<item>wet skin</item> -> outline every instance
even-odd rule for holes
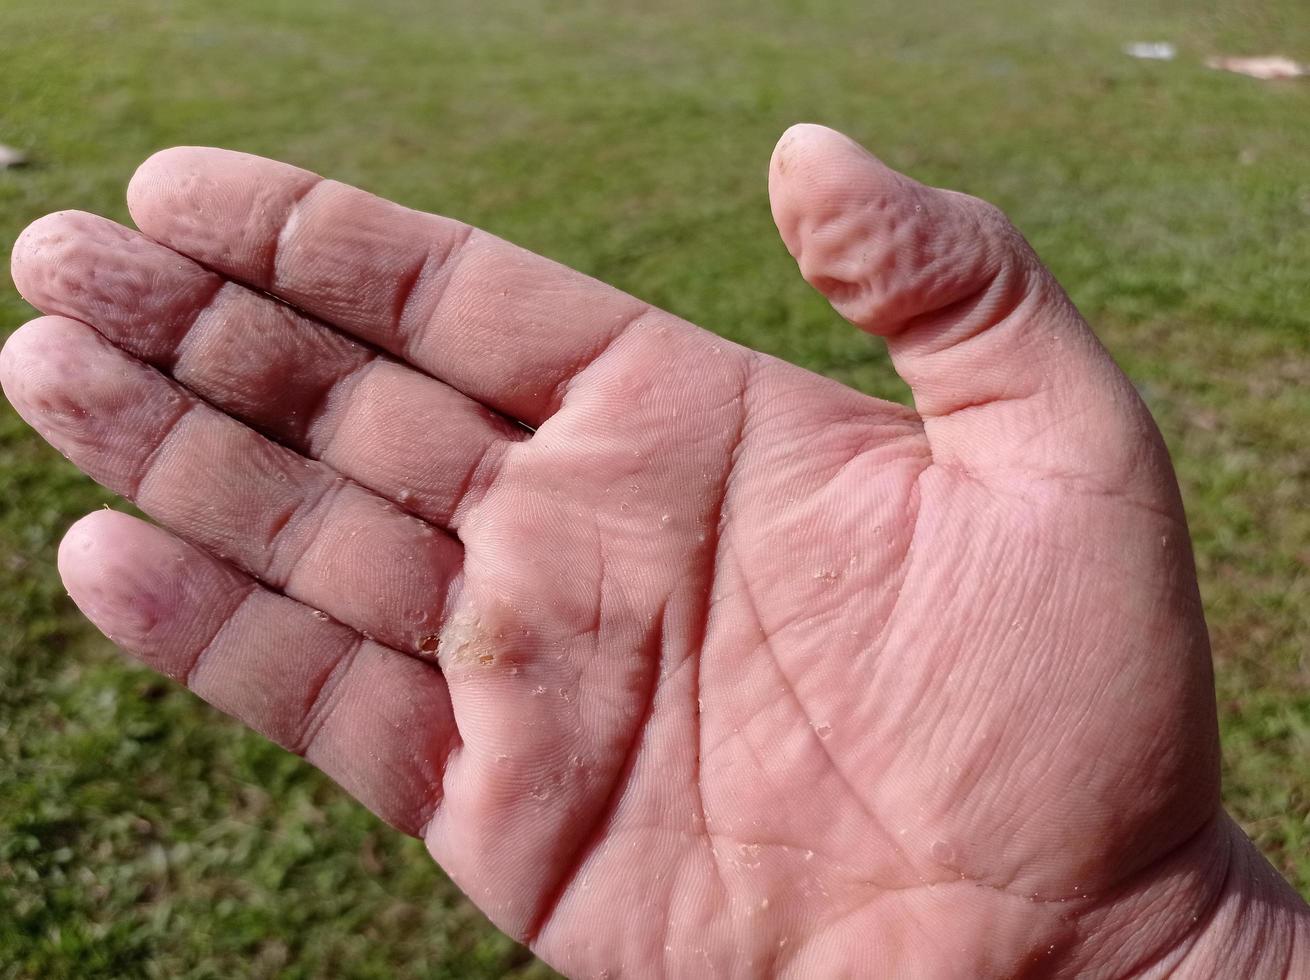
[[[57,212],[30,226],[13,249],[14,282],[45,316],[15,332],[0,357],[0,379],[14,408],[83,471],[139,505],[161,528],[106,510],[75,523],[60,548],[59,567],[74,601],[118,645],[317,765],[384,819],[425,840],[432,855],[497,925],[575,976],[964,976],[1261,973],[1290,965],[1306,911],[1222,812],[1210,654],[1182,508],[1166,449],[1135,391],[1018,233],[989,204],[911,182],[832,130],[799,125],[782,137],[768,172],[774,220],[803,274],[856,326],[882,337],[915,398],[913,412],[731,343],[593,280],[449,218],[417,213],[287,165],[218,149],[165,150],[142,165],[127,191],[139,233],[82,212]]]

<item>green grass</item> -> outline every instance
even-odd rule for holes
[[[174,143],[217,143],[291,160],[422,208],[448,212],[569,263],[730,336],[879,394],[904,397],[880,350],[838,320],[799,279],[768,218],[763,174],[774,139],[789,122],[815,119],[843,128],[919,178],[983,195],[1011,212],[1147,396],[1175,455],[1189,512],[1216,653],[1229,804],[1274,862],[1310,895],[1310,455],[1305,434],[1310,420],[1310,83],[1267,84],[1202,68],[1205,54],[1280,51],[1310,59],[1310,6],[1301,0],[1129,3],[1125,0],[843,2],[485,3],[202,0],[6,0],[0,10],[0,141],[32,151],[32,167],[0,173],[0,260],[23,225],[48,210],[77,207],[124,219],[123,184],[150,151]],[[496,935],[427,861],[420,845],[390,833],[309,768],[117,656],[75,615],[54,574],[55,543],[72,519],[108,501],[3,409],[0,413],[0,977],[122,976],[491,977],[542,973],[521,950]],[[1119,53],[1125,40],[1175,39],[1181,58],[1170,64],[1136,62]],[[32,315],[7,285],[0,292],[0,333]]]

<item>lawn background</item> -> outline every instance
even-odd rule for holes
[[[1310,449],[1310,80],[1268,84],[1203,68],[1207,54],[1282,52],[1310,60],[1310,3],[1078,0],[743,2],[421,2],[417,0],[176,0],[0,0],[0,141],[30,151],[32,166],[0,172],[0,261],[25,223],[52,209],[79,208],[126,220],[122,189],[136,164],[154,149],[178,143],[219,144],[290,160],[415,206],[455,215],[598,276],[721,333],[884,396],[905,398],[878,346],[844,325],[800,279],[769,221],[764,174],[775,137],[798,119],[837,125],[918,178],[982,195],[1006,209],[1051,265],[1150,403],[1179,466],[1214,644],[1225,747],[1226,802],[1277,866],[1310,895]],[[0,977],[484,977],[544,975],[544,968],[489,928],[427,860],[420,844],[390,832],[303,764],[118,656],[76,616],[53,571],[56,541],[74,518],[109,501],[0,405]],[[1174,40],[1175,62],[1137,62],[1120,52],[1132,40]],[[32,315],[5,278],[0,284],[0,337]]]

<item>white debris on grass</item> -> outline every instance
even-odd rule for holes
[[[0,143],[0,169],[6,169],[21,166],[27,163],[27,156],[21,151]]]
[[[1138,59],[1169,61],[1174,59],[1178,53],[1175,45],[1169,42],[1133,42],[1125,45],[1123,49],[1125,54]]]
[[[1290,79],[1310,75],[1310,63],[1300,62],[1282,55],[1265,55],[1261,56],[1217,56],[1208,58],[1204,63],[1210,68],[1239,74],[1262,80],[1273,80]],[[1177,58],[1178,50],[1175,44],[1165,41],[1141,41],[1125,43],[1122,51],[1130,57],[1147,60],[1172,61]]]

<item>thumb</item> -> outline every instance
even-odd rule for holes
[[[1137,472],[1158,492],[1170,470],[1157,431],[1138,395],[1020,234],[998,209],[973,197],[926,186],[894,171],[845,136],[819,125],[796,125],[785,133],[774,152],[769,175],[771,206],[780,233],[806,280],[823,292],[842,315],[866,331],[885,337],[896,369],[911,389],[936,461],[960,464],[975,472],[993,470],[1030,475],[1073,475],[1133,481]],[[1150,461],[1150,474],[1140,474],[1142,461]]]

